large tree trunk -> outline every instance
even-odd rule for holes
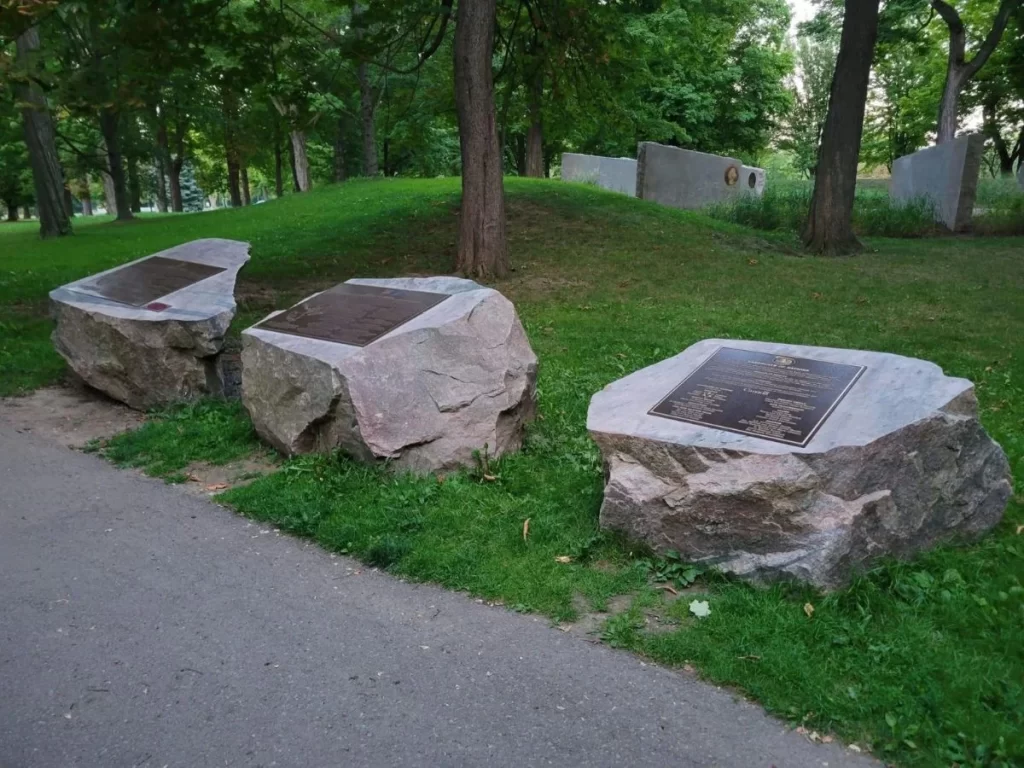
[[[290,165],[293,183],[293,191],[297,193],[301,192],[296,165],[296,161],[294,144],[289,137],[288,146]]]
[[[138,165],[137,158],[131,157],[127,163],[129,192],[130,200],[130,210],[134,213],[141,213],[141,185],[138,170]]]
[[[503,277],[509,270],[502,174],[502,161],[497,131],[492,68],[496,0],[464,0],[458,4],[454,49],[455,92],[460,138],[462,169],[462,196],[460,213],[457,270],[466,276],[478,278]]]
[[[167,176],[169,162],[169,151],[166,124],[161,114],[159,119],[156,137],[155,167],[156,171],[156,199],[158,212],[164,213],[168,211]]]
[[[307,154],[307,140],[305,132],[300,130],[292,130],[290,136],[293,149],[295,172],[295,182],[297,187],[297,191],[306,192],[311,189],[311,182],[309,164]]]
[[[101,108],[99,116],[100,126],[106,148],[110,182],[113,188],[114,205],[117,219],[124,221],[131,220],[133,216],[131,211],[124,167],[124,159],[121,151],[119,127],[119,114],[111,108]]]
[[[543,92],[543,74],[541,73],[534,77],[531,85],[529,114],[530,120],[526,141],[525,175],[529,177],[544,177],[543,128],[541,114],[541,104]]]
[[[236,145],[235,122],[237,111],[237,98],[230,88],[224,86],[222,90],[222,113],[224,121],[224,140],[231,207],[241,207],[242,203],[239,178],[240,168],[239,152]]]
[[[243,164],[240,169],[240,182],[242,201],[243,206],[247,206],[251,205],[251,191],[249,181],[247,166]]]
[[[53,123],[42,90],[33,79],[17,87],[18,99],[22,105],[22,115],[25,140],[28,149],[40,222],[40,235],[45,238],[72,234],[71,222],[66,209],[63,195],[64,181],[55,144]],[[16,46],[18,59],[24,64],[39,50],[40,45],[37,27],[33,26],[24,31],[17,39]]]
[[[63,192],[65,210],[68,217],[73,219],[74,215],[74,210],[72,193],[69,187],[65,185]]]
[[[87,174],[82,180],[79,195],[79,199],[82,206],[82,216],[92,216],[93,214],[91,192],[89,186],[89,178]]]
[[[17,207],[17,203],[12,201],[4,201],[7,208],[7,213],[6,218],[7,222],[16,222],[19,220]]]
[[[852,215],[869,77],[878,26],[879,0],[846,0],[840,47],[831,86],[829,105],[823,133],[810,211],[803,235],[804,244],[811,252],[828,256],[843,255],[859,251],[860,245],[852,230]]]
[[[227,153],[227,160],[228,182],[230,197],[230,205],[233,207],[241,207],[242,203],[239,174],[240,170],[239,165],[230,149]]]
[[[180,213],[183,212],[183,203],[180,179],[184,158],[180,156],[172,159],[170,170],[168,177],[171,205],[172,212]]]
[[[358,77],[361,100],[361,117],[363,152],[363,175],[372,177],[378,174],[378,161],[375,134],[375,98],[370,80],[368,66],[364,61],[358,65]]]
[[[333,169],[333,180],[336,182],[343,182],[346,178],[345,155],[345,119],[339,118],[337,123],[334,144]]]
[[[955,138],[958,124],[960,95],[964,87],[977,73],[986,62],[998,44],[1014,10],[1021,5],[1022,0],[1001,0],[991,29],[971,61],[965,61],[967,31],[957,10],[944,0],[931,0],[931,5],[947,25],[949,33],[949,41],[946,78],[940,103],[936,144],[942,144]]]

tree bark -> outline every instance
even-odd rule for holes
[[[361,116],[363,151],[363,175],[372,177],[377,175],[379,170],[375,134],[375,99],[367,63],[363,62],[358,65],[358,77],[361,100]]]
[[[239,166],[230,149],[227,154],[227,159],[228,181],[231,207],[241,207],[242,203],[240,187],[239,170]]]
[[[158,121],[156,136],[155,166],[156,170],[156,200],[158,212],[164,213],[168,211],[167,178],[169,153],[166,124],[161,114]]]
[[[133,216],[131,211],[125,175],[124,160],[121,150],[119,127],[120,119],[118,113],[112,109],[104,107],[100,109],[99,118],[100,126],[106,148],[110,180],[113,186],[114,204],[117,219],[123,221],[131,220]]]
[[[247,206],[251,205],[251,191],[249,182],[247,166],[243,164],[240,169],[240,182],[242,201],[242,206]]]
[[[67,216],[70,218],[74,218],[74,210],[72,193],[69,187],[65,186],[63,190],[64,205]]]
[[[967,31],[957,10],[944,0],[931,0],[931,5],[948,27],[949,41],[946,78],[940,102],[936,144],[942,144],[955,138],[958,125],[960,95],[964,87],[977,73],[986,62],[998,44],[1012,14],[1021,4],[1023,0],[1001,0],[991,29],[972,60],[965,61]]]
[[[235,127],[235,119],[237,111],[237,98],[230,88],[225,85],[222,89],[222,114],[224,122],[224,140],[230,199],[232,207],[241,207],[242,203],[240,188],[240,164],[239,155],[236,144]]]
[[[541,103],[543,91],[543,74],[541,73],[534,77],[531,85],[529,114],[530,120],[526,141],[525,176],[530,177],[544,177],[543,128],[541,114]]]
[[[82,180],[82,182],[79,197],[82,207],[82,216],[92,216],[93,214],[91,192],[89,186],[89,178],[87,174]]]
[[[345,155],[345,119],[339,118],[337,123],[334,144],[333,169],[333,180],[336,182],[343,182],[346,178]]]
[[[502,161],[498,136],[493,83],[492,60],[496,11],[496,0],[464,0],[458,4],[454,49],[455,90],[462,164],[462,196],[460,212],[457,270],[470,278],[504,277],[509,270],[502,174]]]
[[[10,201],[4,201],[7,208],[7,213],[6,218],[7,222],[18,222],[18,215],[17,204]]]
[[[17,88],[21,108],[25,141],[28,149],[40,222],[40,235],[44,238],[72,235],[72,228],[63,197],[64,181],[55,144],[53,123],[43,92],[37,83],[33,80]],[[33,26],[24,31],[17,39],[16,47],[18,60],[24,65],[39,49],[40,45],[37,27]]]
[[[289,136],[288,146],[290,165],[293,183],[293,191],[297,193],[301,191],[296,166],[296,162],[294,145]]]
[[[831,86],[828,111],[823,132],[809,216],[803,233],[803,243],[813,253],[829,256],[850,254],[860,249],[860,244],[851,229],[858,161],[862,135],[869,77],[878,26],[879,0],[846,0],[840,47]]]
[[[307,154],[307,140],[305,132],[300,130],[292,130],[290,136],[293,149],[295,172],[295,181],[298,192],[308,192],[311,188],[311,182],[309,164]]]
[[[130,157],[127,162],[128,182],[130,201],[130,209],[133,213],[137,213],[141,212],[141,185],[138,170],[138,163],[136,157]]]

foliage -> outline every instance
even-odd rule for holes
[[[780,149],[791,152],[793,165],[802,176],[812,177],[817,166],[819,149],[828,106],[831,82],[838,48],[838,36],[830,30],[827,34],[809,35],[800,35],[797,40],[796,55],[797,67],[790,84],[793,106],[783,123],[779,144]]]

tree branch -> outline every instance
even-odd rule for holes
[[[1021,4],[1022,0],[1002,0],[991,29],[973,59],[965,65],[964,72],[965,79],[970,79],[985,63],[994,51],[1002,36],[1011,15]],[[941,2],[944,0],[933,0],[933,2]]]

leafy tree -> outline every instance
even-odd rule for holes
[[[779,147],[793,153],[793,165],[805,177],[813,177],[817,166],[819,147],[827,113],[830,87],[837,54],[838,38],[831,34],[802,34],[797,38],[796,55],[796,73],[790,85],[793,103],[789,116],[783,122]]]
[[[0,102],[0,199],[6,208],[8,221],[18,221],[18,206],[32,205],[34,201],[32,173],[22,127],[21,119],[11,103],[7,102]]]

